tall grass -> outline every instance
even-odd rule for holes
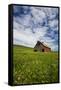
[[[16,84],[30,84],[45,83],[58,83],[58,53],[56,52],[33,52],[35,51],[31,48],[29,48],[21,46],[13,46],[13,77],[14,79],[13,83]]]

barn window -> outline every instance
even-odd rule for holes
[[[44,49],[42,49],[42,52],[44,52]]]
[[[38,50],[34,49],[35,52],[38,52],[36,51]]]

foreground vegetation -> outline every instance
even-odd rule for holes
[[[58,81],[58,53],[56,52],[33,52],[35,51],[31,48],[29,48],[21,46],[13,46],[13,74],[14,82],[12,83],[17,84],[30,84],[45,83],[57,83]]]

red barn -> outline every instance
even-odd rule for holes
[[[51,50],[51,48],[39,41],[38,40],[34,48],[34,51],[38,51],[45,52],[50,52]]]

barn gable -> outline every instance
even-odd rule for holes
[[[38,40],[34,48],[34,51],[38,51],[45,52],[50,52],[51,50],[51,48],[50,48],[46,45],[39,41]]]

